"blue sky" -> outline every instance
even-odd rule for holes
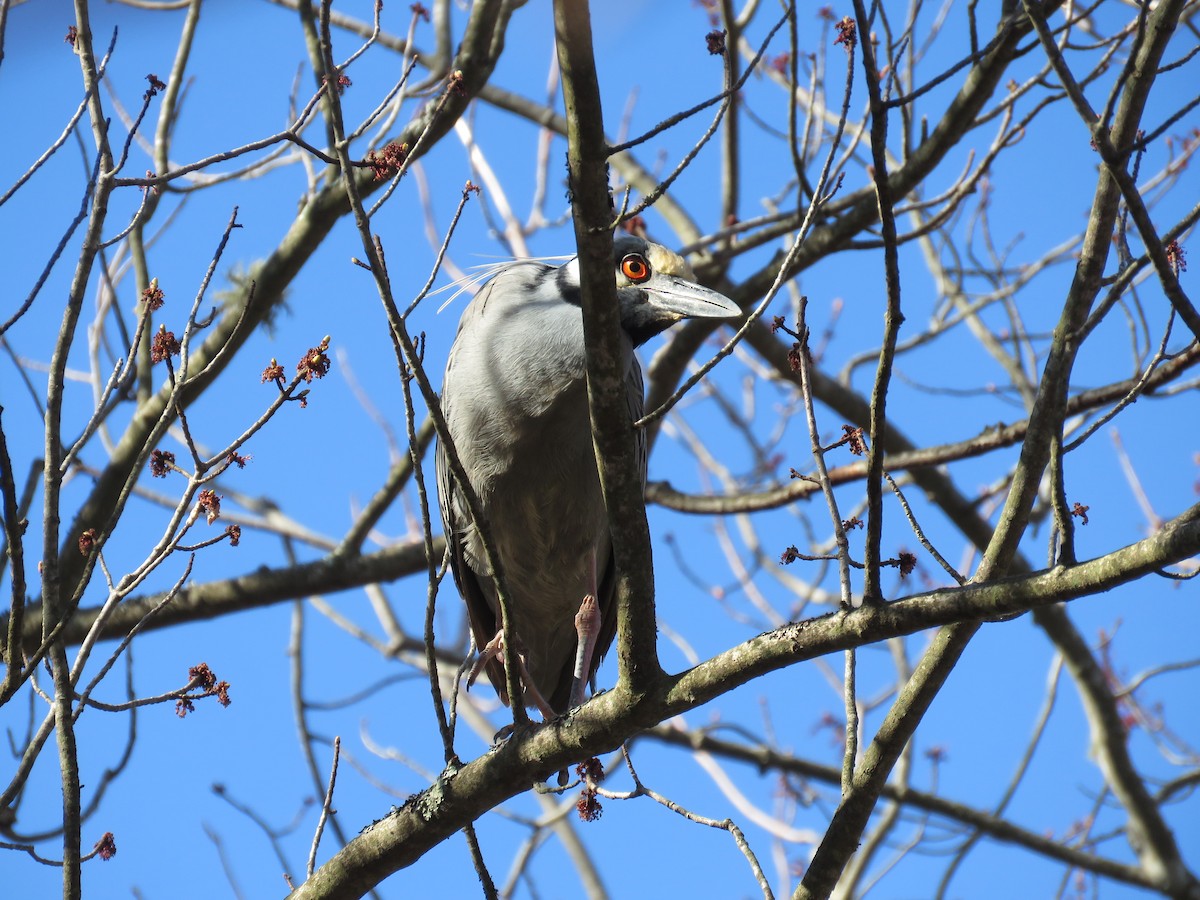
[[[133,759],[84,827],[85,844],[114,831],[119,856],[84,868],[91,896],[214,897],[232,893],[219,861],[218,840],[246,897],[280,895],[283,867],[259,829],[212,790],[215,784],[280,828],[304,811],[282,842],[289,872],[301,873],[316,818],[312,783],[298,745],[289,676],[294,646],[302,651],[309,700],[334,702],[392,675],[409,677],[340,709],[311,713],[314,732],[341,736],[345,755],[335,805],[348,836],[423,787],[441,760],[426,687],[409,667],[386,660],[312,609],[286,604],[141,636],[133,647],[135,690],[150,695],[184,683],[187,667],[203,659],[234,688],[228,710],[208,702],[181,721],[167,704],[139,711]],[[258,377],[272,356],[288,366],[327,333],[337,354],[332,376],[314,387],[309,409],[286,408],[248,448],[253,464],[222,482],[222,490],[276,499],[286,515],[336,540],[388,472],[388,443],[352,389],[358,384],[399,433],[404,428],[394,361],[372,279],[348,260],[362,251],[351,222],[342,222],[295,280],[283,315],[253,342],[190,413],[199,440],[215,448],[259,415],[274,389]],[[915,737],[913,784],[986,809],[997,802],[1028,741],[1045,695],[1054,649],[1028,617],[981,631]],[[299,70],[302,102],[312,87],[298,21],[271,4],[205,3],[172,159],[183,163],[276,132],[288,123],[288,95]],[[705,14],[693,4],[595,4],[595,45],[611,134],[628,108],[632,134],[720,90],[720,63],[704,51]],[[261,178],[164,199],[156,221],[176,217],[151,252],[152,272],[169,295],[163,321],[182,321],[235,204],[239,220],[216,279],[265,257],[280,242],[306,186],[303,168],[295,164]],[[685,891],[713,896],[752,896],[756,888],[730,838],[640,800],[606,803],[602,821],[575,829],[599,861],[613,897]],[[1081,230],[1086,220],[1097,163],[1074,111],[1059,103],[994,168],[990,211],[996,242],[1019,266]],[[5,190],[60,132],[81,97],[78,63],[64,42],[69,10],[42,2],[10,10],[0,85],[10,131],[0,146],[0,190]],[[770,626],[740,590],[718,603],[703,585],[735,583],[712,521],[651,508],[662,633],[677,632],[704,658]],[[1023,413],[1004,395],[946,396],[917,386],[963,389],[1004,382],[1004,373],[961,330],[901,359],[889,413],[918,444],[961,440]],[[821,716],[840,715],[841,698],[815,663],[768,676],[686,716],[690,726],[724,724],[776,735],[780,746],[836,766],[840,753]],[[1115,662],[1125,675],[1195,654],[1196,588],[1154,579],[1071,605],[1085,638],[1118,631]],[[1087,754],[1088,733],[1075,690],[1064,674],[1042,744],[1009,812],[1030,830],[1061,836],[1089,809],[1101,781]],[[0,212],[4,319],[26,295],[79,203],[86,173],[73,139]],[[1166,518],[1193,503],[1200,432],[1193,389],[1165,424],[1163,401],[1142,400],[1114,423],[1157,513]],[[879,250],[833,256],[797,278],[818,334],[843,302],[826,356],[830,372],[882,339],[883,281]],[[1069,461],[1068,496],[1091,506],[1091,524],[1076,530],[1080,556],[1088,558],[1145,537],[1147,529],[1106,426]],[[91,13],[99,53],[119,26],[109,85],[127,109],[136,110],[148,73],[167,76],[183,16],[96,3]],[[779,864],[768,834],[750,821],[687,755],[644,741],[634,755],[646,784],[703,815],[741,823],[777,889],[805,850],[792,844]],[[762,434],[779,428],[777,477],[812,466],[802,415],[784,415],[793,397],[734,359],[718,370],[718,383],[732,398],[754,397],[753,426]],[[1051,894],[1064,876],[1061,866],[991,843],[968,858],[949,894],[974,897]],[[434,260],[414,175],[376,219],[399,298],[416,295]],[[481,104],[471,113],[478,140],[522,219],[536,179],[537,129]],[[543,97],[552,53],[549,4],[534,1],[517,12],[492,83],[535,99]],[[30,312],[7,337],[38,393],[69,282],[77,235]],[[477,888],[463,840],[456,836],[381,887],[381,895],[470,896]],[[791,169],[784,146],[766,131],[743,119],[742,219],[762,214],[761,197],[779,194]],[[0,359],[0,403],[15,468],[22,474],[40,451],[40,416],[10,356]],[[422,163],[439,240],[471,169],[460,143],[449,135]],[[1130,376],[1133,369],[1125,320],[1114,315],[1080,356],[1075,383],[1086,388]],[[719,227],[720,139],[709,145],[671,192],[706,232]],[[239,549],[220,546],[200,555],[193,580],[207,581],[283,562],[279,538],[248,530]],[[84,783],[95,784],[120,755],[131,720],[88,712],[79,720]],[[812,503],[753,519],[766,556],[828,533],[827,515]],[[904,858],[873,896],[928,897],[954,841],[939,840]],[[371,109],[399,75],[398,57],[377,48],[355,65],[344,101],[350,122]],[[747,475],[752,457],[710,401],[687,406],[683,419],[737,475]],[[1052,328],[1074,269],[1070,258],[1038,277],[1017,300],[1030,332]],[[138,501],[105,552],[114,572],[136,564],[166,518],[158,506]],[[1187,672],[1150,681],[1142,701],[1163,704],[1171,729],[1194,743],[1200,724]],[[506,255],[481,213],[486,197],[469,204],[450,251],[463,269]],[[915,333],[933,315],[940,298],[914,244],[902,253],[905,312]],[[668,431],[652,458],[650,476],[691,490],[714,489],[692,455]],[[57,772],[49,752],[32,779],[19,823],[26,833],[52,827],[58,810]],[[414,316],[436,384],[464,297],[438,315],[435,296]],[[478,823],[485,855],[500,882],[527,829],[495,813]],[[57,872],[8,852],[0,856],[0,879],[23,897],[57,892]],[[709,123],[707,112],[648,143],[639,157],[649,168],[669,170]],[[553,838],[531,868],[539,896],[576,896],[578,882]],[[1015,449],[953,465],[958,488],[972,496],[1003,474]],[[923,525],[952,563],[964,559],[964,541],[912,486],[907,493]],[[381,587],[410,633],[419,634],[426,585],[417,577]],[[868,647],[860,655],[864,698],[881,696],[895,675],[887,647]],[[727,770],[753,803],[770,812],[781,801],[777,781],[733,762]],[[955,7],[923,70],[927,75],[963,53],[965,11]],[[929,179],[924,196],[944,191],[996,128],[985,126]],[[781,91],[755,76],[744,92],[750,109],[779,128],[786,120]],[[1186,172],[1155,212],[1163,230],[1200,196],[1194,171]],[[378,638],[381,632],[364,591],[325,598],[343,616]],[[380,524],[380,542],[411,539],[416,498],[405,497]],[[1191,88],[1187,69],[1170,74],[1146,121],[1154,126]],[[566,213],[562,141],[552,144],[546,214]],[[1131,733],[1136,761],[1149,778],[1175,775],[1140,730]],[[1186,804],[1166,813],[1183,848],[1200,846],[1200,819]],[[76,433],[92,408],[90,387],[71,381],[65,431]],[[571,228],[558,226],[531,239],[534,254],[571,254]],[[1140,297],[1154,344],[1167,317],[1161,293],[1150,283]],[[917,543],[893,504],[885,530],[885,552]],[[439,597],[439,635],[461,631],[458,601],[450,588]],[[822,831],[831,808],[825,801],[796,811],[792,827]],[[122,229],[139,198],[130,190],[114,199],[106,235]],[[761,572],[754,584],[778,610],[792,602],[784,584]],[[739,281],[770,257],[772,246],[738,260],[730,276]],[[0,712],[4,727],[20,736],[28,710],[16,702]],[[1045,566],[1045,525],[1022,548],[1035,566]],[[363,738],[402,752],[415,767],[370,755]],[[687,666],[687,657],[665,638],[659,651],[668,670]],[[960,82],[954,78],[925,101],[933,117]],[[388,4],[384,27],[404,32],[407,7]],[[486,746],[464,726],[458,752],[468,759]],[[169,586],[183,572],[181,562],[164,565],[151,587]],[[79,475],[64,494],[67,507],[85,497],[90,481]],[[88,369],[87,338],[81,330],[69,367]],[[689,580],[664,541],[668,533],[688,552]],[[526,796],[504,806],[514,817],[538,814]],[[648,215],[652,236],[678,243],[661,218]],[[1035,52],[1014,67],[1013,78],[1026,78],[1041,60]],[[138,175],[151,164],[136,144],[127,171]],[[840,83],[841,50],[827,45],[833,84]],[[874,366],[856,369],[852,386],[868,392]],[[887,576],[889,598],[921,589]],[[802,43],[815,49],[820,31],[815,9]],[[867,183],[862,168],[849,168],[844,193]],[[1163,165],[1170,147],[1148,152],[1144,172]],[[117,301],[128,314],[135,294],[127,275]],[[828,441],[842,421],[826,409],[820,423]],[[372,4],[348,1],[336,9],[365,18]],[[860,500],[854,485],[838,493],[844,511]],[[905,641],[910,663],[918,658],[927,636]],[[120,698],[124,667],[118,666],[106,697]],[[1143,896],[1107,881],[1103,897]],[[1108,810],[1095,830],[1115,828],[1124,817]],[[761,41],[771,11],[761,14],[749,38]],[[94,441],[84,459],[101,466],[104,448]],[[336,55],[344,59],[358,43],[342,34]],[[1119,837],[1102,850],[1129,861]],[[947,579],[924,557],[923,570],[939,585]],[[601,686],[616,677],[611,660],[600,671]],[[911,822],[895,835],[900,844],[921,826]],[[318,558],[319,550],[298,544],[299,559]],[[869,730],[878,725],[886,705],[866,716]],[[936,748],[947,756],[936,768],[925,755]],[[99,580],[83,603],[103,599]],[[321,859],[337,844],[327,833]]]

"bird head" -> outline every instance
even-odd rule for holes
[[[667,248],[632,235],[624,235],[614,239],[614,261],[616,269],[616,283],[622,325],[636,347],[684,318],[730,318],[741,314],[740,308],[722,294],[697,284],[691,268],[684,259]]]

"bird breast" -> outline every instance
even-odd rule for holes
[[[585,358],[581,309],[563,301],[558,293],[537,291],[541,267],[519,266],[500,274],[482,290],[464,314],[448,366],[443,391],[443,409],[458,452],[478,494],[513,593],[524,595],[515,606],[534,615],[556,615],[568,609],[567,624],[589,586],[591,554],[598,549],[601,562],[608,558],[607,520],[594,457],[586,393]],[[480,541],[470,528],[466,535],[464,552],[471,568],[483,577],[489,576]],[[629,366],[637,366],[631,344],[627,346]]]

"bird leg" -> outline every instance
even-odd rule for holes
[[[517,662],[519,679],[524,688],[527,701],[538,709],[546,721],[556,718],[558,714],[552,709],[536,686],[526,666],[524,654],[518,647],[513,655]],[[467,683],[468,689],[472,686],[480,673],[491,659],[498,658],[502,666],[504,662],[505,634],[501,627],[495,635],[479,652],[479,656],[469,672]],[[503,683],[496,688],[503,698],[506,693]]]
[[[590,559],[590,580],[591,592],[585,596],[574,620],[578,638],[569,709],[584,703],[584,692],[591,669],[591,661],[597,645],[601,621],[601,615],[596,597],[597,592],[596,577],[596,559],[594,549]]]
[[[573,708],[585,702],[584,692],[597,642],[601,621],[601,616],[596,598],[589,593],[583,600],[574,620],[578,638],[573,680],[569,706]]]

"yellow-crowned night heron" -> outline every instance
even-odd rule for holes
[[[536,262],[516,262],[502,269],[482,288],[464,312],[448,360],[441,401],[449,433],[480,503],[504,572],[516,635],[509,636],[523,666],[524,703],[537,707],[549,718],[579,703],[615,633],[613,556],[593,448],[585,381],[585,357],[578,260],[556,267]],[[617,291],[624,337],[626,396],[631,418],[641,417],[644,403],[642,373],[633,349],[684,317],[733,317],[741,312],[728,298],[696,284],[687,262],[667,249],[632,235],[614,240]],[[507,704],[499,610],[493,579],[467,506],[452,478],[442,445],[436,456],[438,492],[455,581],[466,603],[471,628],[482,655],[474,673],[484,666],[494,687]],[[577,640],[575,613],[594,626],[598,606],[599,622],[592,629],[594,653]],[[638,430],[642,477],[646,474],[645,435]]]

